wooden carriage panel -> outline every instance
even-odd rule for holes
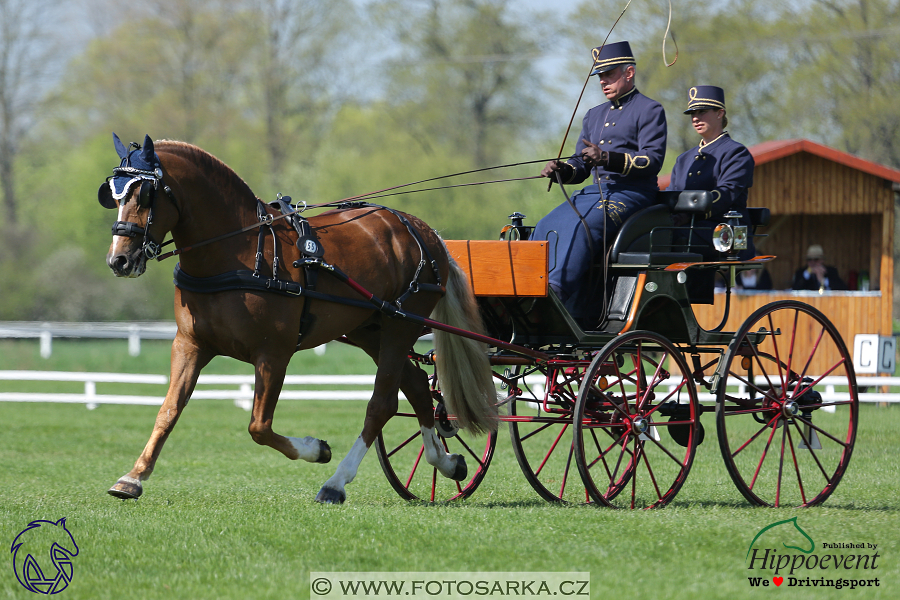
[[[538,297],[547,296],[548,246],[547,241],[519,241],[449,240],[445,242],[451,255],[467,274],[471,285],[476,296],[515,296]]]

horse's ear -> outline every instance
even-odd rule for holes
[[[113,199],[112,190],[109,182],[104,182],[98,190],[98,199],[101,206],[108,209],[115,209],[117,206],[117,202]]]
[[[128,150],[117,135],[116,133],[113,133],[114,146],[119,157],[125,159],[128,155]]]
[[[156,161],[155,158],[155,154],[153,142],[149,135],[145,135],[144,142],[141,151],[141,155],[146,163],[155,166]]]

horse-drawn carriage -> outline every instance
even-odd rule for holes
[[[802,302],[776,301],[750,315],[737,332],[722,332],[737,271],[761,268],[772,256],[738,262],[733,239],[754,234],[724,225],[718,229],[715,249],[692,236],[694,218],[684,227],[673,227],[672,215],[703,216],[709,209],[709,192],[660,192],[659,203],[630,217],[608,249],[607,303],[595,328],[585,332],[547,285],[547,241],[521,241],[528,233],[518,213],[504,230],[509,240],[493,242],[447,242],[452,254],[468,272],[490,336],[545,353],[544,357],[527,356],[495,345],[488,350],[503,392],[501,419],[509,424],[509,434],[517,462],[534,490],[547,501],[588,502],[621,507],[657,507],[669,502],[685,482],[698,446],[706,437],[700,416],[714,412],[718,442],[729,474],[743,497],[755,505],[815,505],[825,500],[839,483],[852,452],[857,424],[858,401],[852,362],[839,333],[823,314]],[[435,500],[470,496],[482,481],[493,457],[496,432],[483,444],[464,439],[447,418],[437,390],[436,424],[449,449],[470,455],[479,466],[469,480],[452,485],[433,477],[433,471],[417,462],[419,445],[403,450],[410,441],[395,424],[380,436],[377,447],[381,466],[395,490],[403,497]],[[691,304],[713,303],[715,274],[723,275],[725,306],[721,324],[706,330],[696,320]],[[837,399],[822,400],[823,377],[845,377],[847,390]],[[750,209],[753,228],[768,224],[768,209]],[[419,362],[433,362],[433,356],[417,356]],[[707,392],[702,403],[697,388]]]
[[[838,331],[819,310],[797,301],[778,301],[758,309],[734,332],[722,332],[737,271],[761,268],[771,256],[737,261],[737,251],[754,232],[727,222],[716,228],[713,247],[699,241],[694,220],[710,210],[709,192],[660,193],[659,203],[627,219],[609,248],[605,265],[591,276],[604,284],[601,317],[584,327],[571,316],[547,284],[548,241],[530,241],[518,214],[499,241],[442,242],[430,228],[414,217],[362,202],[340,203],[336,209],[306,220],[284,200],[265,206],[228,167],[194,146],[170,142],[127,149],[115,138],[122,164],[100,191],[101,205],[119,209],[107,262],[118,276],[140,276],[149,258],[161,258],[161,239],[170,231],[183,261],[176,271],[175,313],[178,330],[173,348],[171,385],[150,441],[131,471],[109,491],[121,498],[137,498],[203,367],[217,353],[255,364],[257,379],[250,429],[253,439],[296,459],[327,463],[332,451],[323,440],[284,437],[272,431],[272,418],[287,364],[294,352],[336,338],[359,346],[378,363],[375,388],[360,438],[319,493],[318,501],[339,502],[372,443],[392,487],[404,498],[434,500],[469,497],[489,470],[497,438],[496,430],[479,439],[466,430],[492,429],[497,419],[507,423],[515,456],[530,485],[546,500],[636,508],[665,506],[676,495],[688,476],[698,445],[707,439],[701,415],[714,412],[718,442],[727,470],[741,494],[754,505],[812,505],[823,502],[840,482],[852,453],[858,420],[858,397],[852,362]],[[705,330],[695,318],[692,304],[713,303],[716,273],[726,276],[724,317],[719,325]],[[442,337],[437,352],[408,353],[425,327]],[[768,210],[751,208],[753,227],[767,224]],[[824,398],[825,378],[842,383],[837,393]],[[397,391],[402,390],[414,410],[398,408]],[[672,214],[682,215],[687,225],[675,227]],[[476,333],[477,312],[488,331]]]

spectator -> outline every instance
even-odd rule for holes
[[[792,290],[811,290],[820,292],[838,290],[846,290],[847,286],[840,277],[836,268],[824,264],[824,252],[822,246],[818,244],[814,244],[808,247],[806,258],[807,266],[799,268],[795,273],[793,281]]]

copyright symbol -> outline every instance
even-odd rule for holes
[[[332,585],[329,579],[325,578],[318,578],[311,583],[311,588],[314,593],[318,595],[326,595],[330,593],[332,588]]]

